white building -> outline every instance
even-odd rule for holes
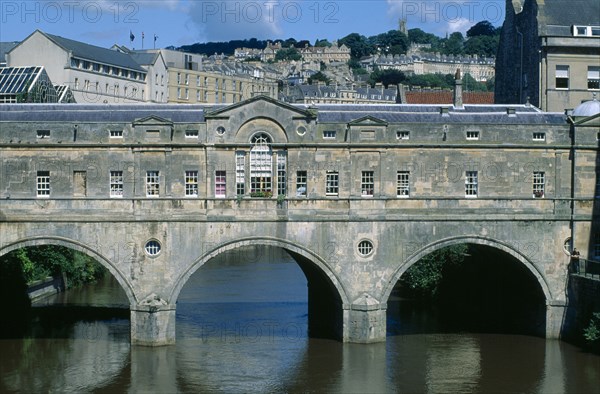
[[[155,75],[161,73],[166,76],[164,61],[159,57],[155,57],[155,64],[146,64],[144,68],[130,55],[121,51],[108,49],[53,35],[37,30],[5,54],[8,66],[14,67],[35,65],[43,66],[53,82],[60,85],[68,85],[78,103],[128,103],[154,101],[159,102],[166,102],[166,93],[161,94],[161,86],[155,83]]]

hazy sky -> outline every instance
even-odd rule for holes
[[[177,46],[199,42],[255,38],[261,39],[290,38],[314,40],[318,38],[337,39],[353,32],[368,36],[398,28],[398,19],[403,18],[407,19],[409,29],[417,27],[440,36],[457,31],[465,32],[471,26],[481,20],[488,20],[498,27],[504,21],[505,2],[500,0],[482,1],[460,1],[357,0],[329,1],[306,0],[236,0],[216,1],[194,0],[154,0],[132,1],[98,0],[68,0],[12,1],[0,0],[0,41],[16,41],[24,39],[36,29],[53,34],[109,48],[114,43],[142,48],[142,31],[145,35],[143,46],[150,49],[153,45],[153,37],[157,35],[156,46],[161,47],[172,45]],[[134,44],[130,44],[130,30],[135,37]]]

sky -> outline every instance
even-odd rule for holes
[[[408,29],[417,28],[441,36],[457,31],[464,33],[473,25],[482,20],[487,20],[497,27],[504,21],[505,0],[474,1],[428,0],[417,1],[399,0],[341,0],[337,1],[317,0],[154,0],[128,1],[106,0],[62,0],[14,1],[0,0],[0,41],[20,41],[37,29],[53,34],[103,47],[109,47],[114,44],[125,45],[139,49],[157,47],[178,46],[200,42],[255,38],[260,39],[306,39],[314,43],[316,39],[336,40],[354,32],[367,36],[374,35],[398,28],[398,20],[406,18]],[[131,43],[131,34],[136,38]]]

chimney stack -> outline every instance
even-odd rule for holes
[[[454,107],[459,109],[463,109],[462,84],[462,79],[460,69],[457,69],[456,73],[455,74],[455,83],[453,95],[453,103]]]

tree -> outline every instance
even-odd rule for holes
[[[375,70],[369,77],[369,85],[374,86],[376,82],[381,82],[386,88],[390,85],[396,85],[404,81],[405,81],[406,77],[404,73],[400,71],[396,70]]]
[[[453,32],[449,37],[444,44],[444,53],[450,55],[459,55],[463,54],[463,50],[464,38],[461,32]]]
[[[464,262],[468,247],[465,243],[444,248],[431,253],[421,259],[407,270],[402,276],[400,280],[402,284],[406,286],[414,292],[432,297],[436,296],[439,286],[443,279],[444,272],[450,268],[454,268],[460,265]]]
[[[330,83],[330,79],[323,73],[319,71],[308,78],[307,82],[312,85],[314,82],[321,81],[325,83],[325,84],[329,84]]]
[[[369,42],[369,40],[364,36],[360,35],[357,33],[352,33],[339,40],[339,45],[346,45],[351,51],[351,57],[356,60],[358,60],[363,57],[375,53],[375,46]]]
[[[315,42],[314,47],[330,47],[333,45],[326,39],[321,39],[323,40],[316,39]]]
[[[411,43],[424,44],[428,44],[437,45],[440,39],[433,34],[424,32],[423,29],[416,28],[408,30],[408,38]]]
[[[397,30],[391,30],[386,33],[379,34],[379,35],[370,37],[369,40],[372,44],[374,46],[380,49],[383,53],[388,54],[405,54],[408,48],[408,37],[403,33]]]
[[[480,35],[471,37],[465,42],[464,47],[464,53],[471,55],[477,55],[483,57],[495,57],[497,50],[499,42],[499,35],[492,36]]]
[[[486,36],[493,36],[499,34],[499,29],[496,29],[489,21],[485,20],[480,22],[479,22],[470,28],[466,33],[467,37]]]
[[[296,61],[301,60],[302,56],[299,51],[295,48],[293,47],[289,47],[291,48],[285,48],[278,51],[275,56],[275,61]]]

